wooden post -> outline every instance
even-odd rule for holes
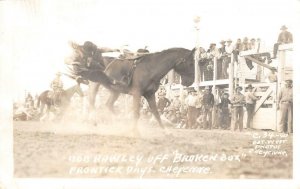
[[[218,69],[217,62],[217,57],[214,57],[213,62],[213,82],[212,93],[214,96],[214,100],[218,99],[217,98],[216,84],[217,76],[217,71],[218,73],[217,67]],[[217,116],[216,107],[214,104],[212,111],[212,127],[216,128],[218,127],[217,123],[218,125]],[[216,101],[215,102],[216,104]]]
[[[279,89],[281,88],[283,83],[284,83],[285,77],[284,79],[285,69],[285,58],[286,58],[285,54],[285,50],[280,50],[279,53],[279,57],[278,72],[278,88],[279,86],[278,90]]]
[[[231,97],[233,96],[234,86],[234,56],[232,52],[231,57],[231,61],[229,65],[229,96]]]
[[[200,68],[198,63],[199,61],[200,50],[199,39],[199,31],[200,27],[199,25],[200,21],[200,17],[199,16],[195,16],[197,17],[194,17],[195,29],[196,40],[195,49],[196,47],[194,58],[194,62],[195,60],[194,65],[195,72],[194,83],[194,87],[196,87],[197,92],[198,90],[198,86],[200,82]]]
[[[212,91],[215,96],[215,85],[217,78],[217,68],[218,70],[217,61],[217,57],[214,57],[213,62],[213,88],[212,86],[213,90],[214,91]]]
[[[285,50],[280,50],[279,53],[279,60],[277,72],[277,94],[275,95],[276,97],[276,106],[277,106],[279,102],[277,102],[277,96],[279,92],[284,84],[285,65]],[[278,131],[279,127],[280,111],[276,111],[276,131]],[[277,110],[277,107],[276,108]]]
[[[168,80],[168,84],[170,84],[170,85],[174,83],[175,73],[174,74],[174,69],[173,69],[171,70],[170,70],[167,76]]]

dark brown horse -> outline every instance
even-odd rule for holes
[[[84,94],[79,84],[77,84],[67,89],[62,91],[60,98],[60,102],[59,106],[62,110],[61,112],[63,113],[63,111],[69,105],[71,97],[76,93],[80,95],[82,98],[84,95]],[[45,90],[38,98],[37,108],[38,107],[40,107],[40,115],[42,116],[44,113],[44,109],[45,105],[47,106],[47,110],[46,113],[48,114],[50,110],[51,106],[54,106],[54,100],[51,98],[49,98],[49,90]]]
[[[111,62],[105,69],[105,74],[111,79],[118,81],[130,81],[126,87],[116,87],[111,84],[107,86],[107,78],[102,75],[99,80],[99,82],[90,82],[89,89],[90,106],[94,107],[94,100],[100,85],[102,82],[101,78],[106,78],[104,87],[110,89],[111,95],[107,103],[108,107],[113,111],[113,105],[120,93],[129,94],[133,96],[134,120],[135,127],[139,117],[140,101],[142,96],[145,97],[153,114],[162,128],[163,126],[156,106],[155,93],[159,87],[160,81],[170,70],[174,69],[181,77],[182,85],[189,86],[194,82],[194,50],[189,50],[182,48],[172,48],[160,52],[148,54],[136,60],[123,60],[117,59]]]

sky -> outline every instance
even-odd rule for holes
[[[64,60],[70,52],[67,41],[74,41],[81,44],[88,39],[101,47],[121,48],[125,44],[130,50],[134,51],[147,45],[149,50],[153,52],[175,47],[181,47],[192,49],[196,44],[196,39],[198,34],[200,46],[207,48],[211,42],[217,43],[221,40],[231,39],[234,41],[238,38],[261,38],[266,45],[271,48],[276,40],[281,26],[286,24],[291,32],[295,31],[295,21],[299,13],[299,1],[293,0],[176,0],[169,1],[155,0],[79,0],[69,1],[53,0],[49,1],[43,0],[26,0],[22,1],[0,1],[1,19],[1,40],[10,45],[10,52],[6,54],[7,59],[12,67],[12,73],[14,82],[13,87],[15,98],[24,97],[24,91],[29,91],[33,93],[40,93],[44,90],[49,89],[50,82],[54,77],[56,72],[64,69]],[[200,16],[199,31],[196,32],[194,20],[196,16]],[[68,78],[64,78],[66,83],[72,83]],[[2,49],[6,49],[2,42]],[[6,64],[3,60],[0,64]]]

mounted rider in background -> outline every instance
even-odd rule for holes
[[[55,79],[51,82],[50,87],[53,91],[53,93],[49,95],[53,100],[54,104],[56,105],[60,104],[61,100],[61,98],[60,98],[63,91],[63,83],[61,79],[61,74],[59,71],[57,74],[56,72],[56,76]]]

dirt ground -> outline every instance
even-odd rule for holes
[[[169,128],[167,132],[163,132],[159,127],[150,125],[146,120],[139,123],[140,137],[135,137],[128,133],[130,123],[125,120],[118,120],[111,124],[102,123],[95,126],[87,124],[71,122],[58,123],[33,121],[21,122],[14,122],[14,171],[15,177],[30,177],[77,178],[81,177],[88,178],[189,178],[193,179],[198,178],[234,179],[241,178],[292,178],[293,166],[292,155],[292,136],[283,136],[271,131],[246,130],[242,132],[215,129],[211,130],[195,130]],[[261,151],[255,145],[262,144],[263,139],[265,145],[269,140],[278,145],[270,150],[270,145],[260,146],[265,148]]]

